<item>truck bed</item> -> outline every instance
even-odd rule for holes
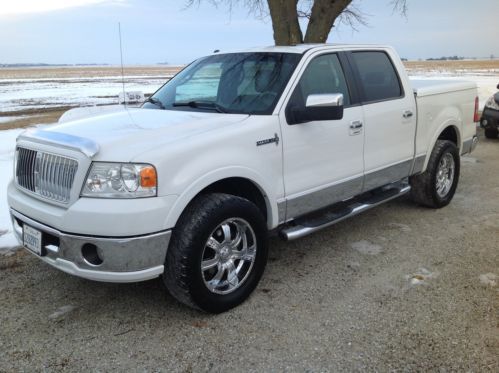
[[[448,80],[423,80],[409,79],[415,95],[417,107],[416,158],[425,155],[427,161],[431,152],[432,146],[435,140],[434,134],[441,133],[444,128],[451,125],[458,129],[459,136],[456,135],[457,144],[461,152],[465,152],[469,148],[469,144],[476,132],[476,127],[473,116],[474,112],[474,104],[477,93],[476,88],[476,83],[473,82]]]
[[[447,80],[437,80],[415,79],[410,79],[413,90],[417,97],[421,97],[445,93],[461,91],[472,89],[476,89],[476,83],[467,81]]]

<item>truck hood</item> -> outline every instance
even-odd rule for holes
[[[147,109],[135,108],[63,123],[51,127],[46,130],[85,138],[93,141],[99,145],[99,151],[93,159],[112,161],[129,161],[135,156],[147,150],[163,146],[173,142],[178,142],[209,131],[213,131],[246,120],[250,115],[240,114],[231,114],[204,112]]]

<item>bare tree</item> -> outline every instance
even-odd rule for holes
[[[360,10],[353,0],[205,0],[216,6],[225,5],[231,10],[237,4],[242,5],[258,17],[270,16],[272,22],[275,45],[291,45],[303,43],[325,43],[332,28],[340,22],[355,28],[357,24],[366,25],[367,23],[365,14]],[[390,4],[394,11],[398,12],[405,16],[407,12],[407,0],[391,0]],[[304,36],[300,24],[300,19],[306,19],[306,31]],[[187,8],[199,3],[203,0],[187,0]]]

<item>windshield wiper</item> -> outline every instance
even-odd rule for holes
[[[194,101],[189,101],[187,102],[177,102],[173,103],[174,108],[175,107],[188,106],[188,107],[204,109],[209,109],[214,110],[220,113],[227,113],[228,111],[227,109],[220,105],[214,102]]]
[[[148,102],[153,104],[159,107],[164,110],[165,108],[164,104],[158,99],[153,97],[149,97],[145,102]]]

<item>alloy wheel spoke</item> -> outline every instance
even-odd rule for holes
[[[218,257],[214,257],[214,258],[202,261],[201,265],[202,271],[205,271],[214,267],[218,265],[220,261]]]
[[[236,236],[231,242],[231,244],[232,248],[237,249],[241,243],[245,234],[245,227],[238,223],[235,223],[237,229]]]
[[[221,247],[221,245],[215,238],[211,237],[210,237],[207,242],[206,246],[212,249],[216,252],[218,253]]]
[[[210,289],[215,290],[218,286],[219,285],[225,271],[225,267],[219,264],[217,273],[215,275],[207,284]]]
[[[255,259],[256,255],[256,247],[257,246],[253,245],[252,246],[246,249],[246,254],[241,258],[246,261],[252,261]]]
[[[231,233],[230,226],[226,223],[222,225],[221,228],[223,232],[224,237],[223,242],[225,244],[230,243],[231,239]]]
[[[227,276],[227,280],[231,286],[236,286],[239,284],[239,280],[237,271],[234,265],[233,261],[229,261],[228,263],[227,261],[227,269],[228,273]]]

